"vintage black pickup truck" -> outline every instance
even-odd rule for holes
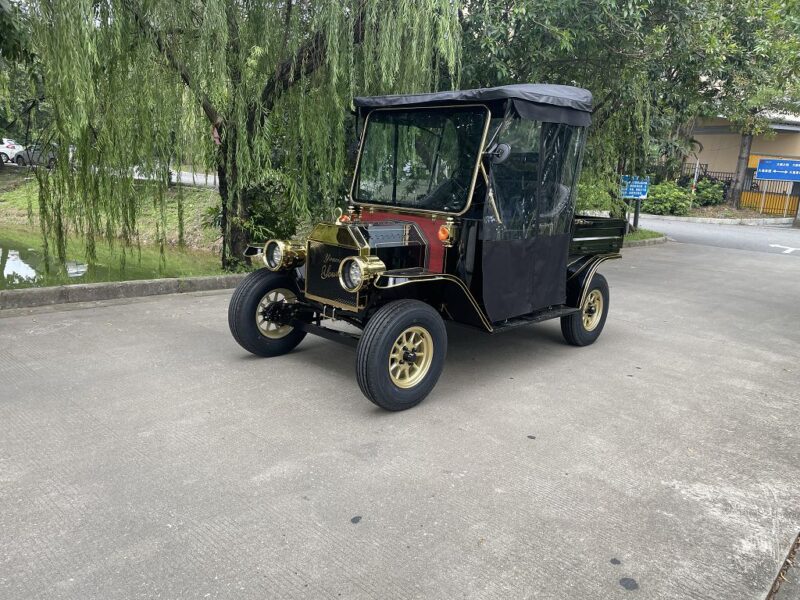
[[[494,334],[522,325],[559,317],[565,341],[578,347],[594,343],[603,329],[609,309],[609,287],[597,268],[606,260],[619,258],[626,221],[574,214],[582,154],[591,117],[592,97],[587,90],[560,85],[528,84],[440,93],[356,98],[354,102],[361,137],[347,211],[331,222],[317,224],[306,241],[271,240],[248,252],[263,259],[265,267],[248,275],[237,288],[229,305],[229,326],[240,346],[257,355],[276,356],[289,352],[309,333],[356,346],[356,376],[363,395],[388,411],[414,407],[432,391],[443,369],[447,347],[446,321],[458,322]],[[355,327],[359,334],[326,325],[335,319]]]

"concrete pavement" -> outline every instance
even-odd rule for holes
[[[678,242],[777,254],[786,254],[800,258],[800,230],[787,225],[768,226],[723,225],[655,219],[643,214],[640,218],[640,227],[665,233],[671,239]]]
[[[432,396],[413,411],[383,413],[362,397],[355,382],[353,351],[309,336],[293,354],[271,360],[246,355],[230,338],[225,318],[229,292],[200,293],[6,312],[0,325],[0,598],[532,598],[763,599],[800,526],[799,397],[800,377],[800,263],[794,257],[679,244],[625,250],[623,260],[602,266],[611,286],[611,313],[601,339],[591,347],[576,349],[563,344],[557,322],[551,322],[492,336],[452,326],[446,370]]]

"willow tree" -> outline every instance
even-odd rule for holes
[[[356,94],[425,91],[448,85],[459,73],[460,35],[457,7],[452,0],[31,0],[28,4],[35,50],[41,65],[46,94],[55,110],[54,138],[60,155],[56,169],[41,177],[40,212],[44,237],[55,241],[57,255],[64,260],[66,233],[73,229],[86,237],[88,258],[92,260],[97,237],[133,242],[137,239],[138,188],[134,186],[134,170],[145,175],[164,219],[164,192],[169,181],[169,164],[184,161],[190,149],[200,149],[219,177],[224,267],[234,266],[252,234],[250,214],[255,190],[279,187],[291,211],[304,214],[317,204],[340,199],[347,167],[345,125],[352,97]],[[164,222],[158,236],[164,240]]]

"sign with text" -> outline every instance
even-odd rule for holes
[[[647,198],[649,189],[650,177],[644,179],[634,176],[623,176],[622,178],[621,195],[623,199],[632,199],[643,200]]]
[[[778,159],[761,159],[759,161],[755,176],[756,179],[761,180],[790,181],[796,181],[800,182],[800,160]]]

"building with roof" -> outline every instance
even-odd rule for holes
[[[754,177],[760,158],[800,160],[800,115],[776,113],[770,116],[770,133],[753,136],[741,206],[773,214],[787,213],[790,217],[797,213],[800,183],[772,181],[758,181]],[[693,174],[697,167],[700,173],[728,181],[733,180],[743,136],[723,117],[700,120],[694,129],[692,136],[698,143],[696,152],[685,159],[683,174]]]

